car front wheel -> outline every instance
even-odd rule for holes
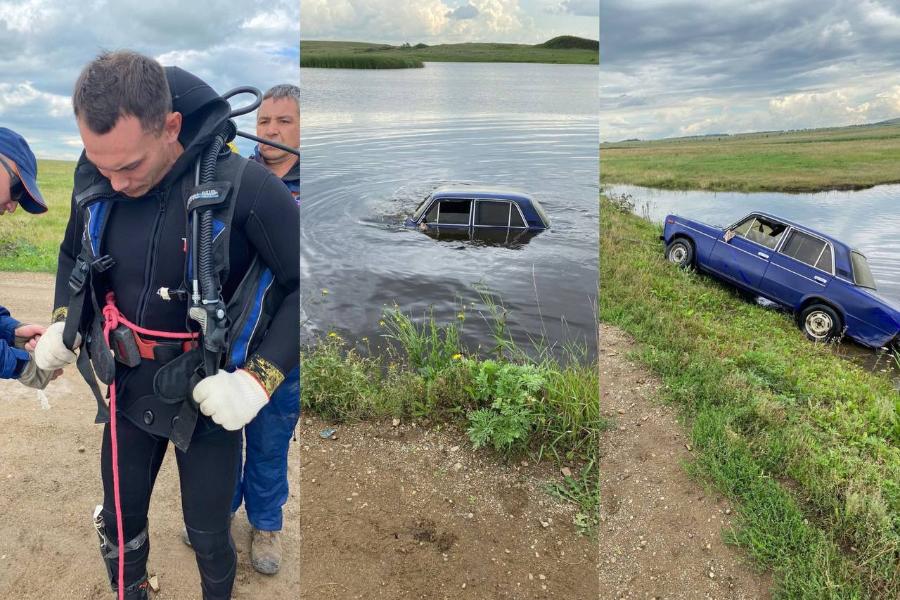
[[[835,310],[828,306],[823,304],[814,304],[807,307],[801,312],[799,322],[801,328],[807,337],[811,340],[818,342],[826,342],[838,336],[841,330],[841,322],[840,318]]]
[[[679,238],[672,241],[667,245],[665,255],[667,260],[682,268],[686,268],[692,265],[693,261],[694,248],[691,242],[682,238]]]

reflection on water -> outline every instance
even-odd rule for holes
[[[508,329],[518,342],[544,336],[551,342],[584,344],[595,354],[598,227],[598,150],[596,67],[542,65],[430,63],[423,69],[395,72],[304,69],[301,264],[304,291],[305,335],[334,328],[352,339],[376,338],[382,308],[396,302],[403,311],[421,317],[431,305],[439,322],[455,320],[463,305],[467,313],[463,335],[468,343],[490,344],[487,324],[476,315],[487,310],[474,287],[480,282],[499,296],[508,311]],[[437,232],[432,237],[403,224],[426,195],[443,184],[516,187],[537,198],[550,216],[553,228],[536,236],[499,240]]]
[[[628,185],[605,186],[604,191],[611,195],[629,194],[634,201],[636,209],[660,224],[667,214],[673,213],[714,225],[727,226],[751,211],[764,211],[796,222],[830,235],[858,249],[867,257],[878,286],[878,294],[900,307],[900,185],[885,185],[858,191],[836,191],[796,194],[763,192],[753,193],[661,190]]]

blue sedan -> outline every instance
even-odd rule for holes
[[[417,208],[413,216],[406,220],[406,226],[424,229],[434,228],[448,230],[478,230],[482,229],[514,231],[539,231],[549,228],[549,219],[537,200],[523,193],[508,189],[481,188],[459,185],[461,186],[443,186],[433,191]]]
[[[772,301],[792,312],[807,337],[815,341],[826,341],[845,335],[866,346],[878,348],[900,344],[900,310],[876,294],[876,285],[864,254],[826,235],[773,215],[755,212],[724,229],[674,215],[666,216],[662,240],[666,243],[665,256],[671,262],[683,267],[696,267],[744,290]]]

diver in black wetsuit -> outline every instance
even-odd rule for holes
[[[205,372],[203,336],[196,340],[199,325],[187,317],[192,294],[192,201],[201,204],[211,192],[196,193],[195,168],[200,157],[227,126],[230,107],[216,92],[193,75],[132,52],[104,53],[84,68],[74,89],[73,106],[85,149],[77,166],[70,219],[60,248],[53,321],[35,350],[37,365],[48,370],[72,363],[79,348],[78,366],[100,399],[81,357],[89,358],[99,380],[114,384],[125,561],[123,582],[118,581],[116,519],[110,422],[104,426],[101,463],[105,500],[96,522],[113,590],[123,584],[126,598],[147,598],[147,514],[152,488],[170,439],[175,443],[184,520],[197,558],[204,600],[230,599],[237,559],[230,533],[230,508],[237,467],[240,430],[267,402],[273,391],[298,363],[299,216],[294,199],[279,179],[262,166],[223,149],[218,153],[217,178],[231,183],[226,208],[216,213],[213,243],[218,242],[215,264],[231,327],[215,375]],[[110,332],[110,345],[104,345],[102,326],[114,319],[108,309],[128,324]],[[111,346],[117,352],[112,369],[104,360]],[[102,401],[98,399],[98,421],[108,420]],[[184,417],[193,415],[197,422],[186,429]],[[174,341],[162,333],[182,336]]]

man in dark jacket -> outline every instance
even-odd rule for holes
[[[53,323],[35,350],[39,367],[55,368],[75,361],[74,350],[85,340],[78,357],[80,372],[92,374],[81,362],[88,354],[98,378],[108,369],[109,348],[98,338],[117,333],[102,328],[118,322],[128,330],[114,344],[116,360],[109,393],[116,401],[114,420],[104,426],[101,463],[105,499],[95,521],[113,590],[123,586],[126,598],[147,598],[147,514],[152,489],[170,439],[175,443],[184,520],[195,552],[204,600],[230,599],[237,563],[229,526],[241,428],[253,419],[288,373],[298,364],[299,216],[293,199],[278,179],[262,166],[224,150],[212,155],[219,178],[229,183],[217,193],[198,192],[194,182],[200,156],[210,156],[208,147],[226,131],[230,106],[203,81],[177,68],[164,69],[154,60],[129,51],[104,53],[84,68],[75,87],[72,102],[85,150],[77,166],[71,215],[60,250]],[[251,337],[229,333],[229,344],[213,375],[207,361],[195,366],[197,356],[207,357],[205,332],[198,347],[189,339],[199,326],[188,318],[188,307],[195,306],[190,283],[197,271],[190,212],[212,195],[228,199],[214,229],[215,273],[221,273],[221,294],[231,318],[234,302],[248,300],[234,315],[249,319]],[[261,263],[265,268],[247,295],[247,279]],[[175,436],[193,413],[188,440]],[[113,463],[113,424],[118,430],[118,464]],[[120,503],[124,543],[119,542],[116,503]],[[118,549],[124,548],[124,575],[118,579]],[[86,279],[89,289],[81,305],[77,299]],[[78,336],[66,329],[66,318],[77,325]],[[187,364],[183,378],[169,375]]]
[[[272,396],[270,401],[245,428],[246,446],[246,461],[242,472],[239,476],[231,511],[236,512],[243,500],[252,529],[251,540],[251,564],[258,572],[271,575],[279,570],[282,559],[281,531],[283,526],[283,507],[289,495],[287,468],[289,444],[300,415],[299,364],[288,375]],[[294,148],[300,148],[300,90],[296,85],[282,84],[267,90],[257,113],[256,135]],[[283,181],[299,205],[299,157],[276,147],[262,144],[256,147],[251,159],[265,166]]]
[[[26,141],[21,136],[9,129],[0,127],[0,215],[14,212],[19,205],[28,213],[39,214],[47,211],[47,206],[36,184],[37,162]],[[0,305],[0,379],[19,379],[29,367],[33,368],[29,352],[34,350],[35,345],[40,336],[45,330],[44,326],[24,324],[13,318],[7,309]]]

